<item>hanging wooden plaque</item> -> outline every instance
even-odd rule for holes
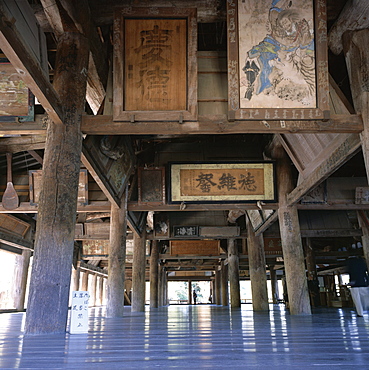
[[[228,39],[228,99],[230,120],[279,120],[284,127],[284,120],[312,120],[329,118],[329,93],[326,12],[325,1],[317,0],[262,0],[228,0],[227,5]]]
[[[169,201],[174,203],[183,202],[232,202],[255,201],[261,200],[266,201],[275,201],[274,170],[273,162],[257,162],[213,163],[170,163],[170,197]]]
[[[195,120],[197,115],[197,59],[196,55],[197,31],[196,10],[187,8],[140,8],[124,7],[118,9],[115,14],[114,29],[115,46],[114,53],[114,89],[113,120],[118,121],[174,121]]]

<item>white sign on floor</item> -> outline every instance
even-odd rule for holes
[[[72,294],[70,320],[70,327],[69,331],[71,334],[86,333],[88,332],[88,312],[89,300],[90,296],[88,291],[73,291]]]

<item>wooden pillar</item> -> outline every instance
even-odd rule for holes
[[[92,282],[91,289],[90,302],[90,306],[94,307],[96,306],[97,296],[97,274],[95,273],[96,274],[92,274]]]
[[[221,302],[222,306],[227,306],[229,305],[229,301],[228,282],[228,265],[223,263],[225,262],[222,259],[221,266]]]
[[[104,278],[105,277],[101,276],[99,278],[99,296],[98,294],[99,298],[99,306],[102,306],[103,304],[104,287]]]
[[[84,270],[83,272],[82,279],[81,290],[84,291],[88,291],[88,287],[89,273],[88,271]]]
[[[21,255],[16,255],[16,265],[15,280],[14,305],[17,311],[24,311],[25,297],[27,284],[29,264],[30,263],[31,251],[29,250],[23,250]]]
[[[343,35],[343,48],[350,82],[351,92],[355,110],[357,114],[361,114],[363,122],[363,130],[360,135],[363,155],[367,176],[367,180],[369,180],[369,82],[368,78],[369,70],[369,52],[368,48],[369,38],[369,29],[366,28],[358,31],[346,31]]]
[[[163,271],[164,267],[161,265],[159,265],[158,280],[159,278],[158,287],[158,306],[161,307],[164,305],[163,292]]]
[[[312,247],[311,238],[304,238],[304,245],[305,257],[307,273],[307,280],[310,299],[311,305],[315,307],[320,306],[320,294],[318,276],[316,266],[316,262],[314,252]]]
[[[86,85],[89,54],[89,47],[87,38],[76,32],[64,32],[58,40],[54,79],[54,87],[59,96],[60,103],[64,113],[63,123],[48,122],[46,145],[43,163],[42,190],[39,201],[32,274],[31,277],[25,327],[25,334],[58,333],[65,332],[67,323],[69,294],[74,244],[74,237],[77,209],[77,201],[82,145],[82,134],[80,129],[81,117],[85,108]]]
[[[127,213],[127,189],[126,189],[121,201],[121,207],[111,206],[109,255],[108,262],[108,268],[106,314],[107,317],[122,317],[124,310],[124,300],[126,253]]]
[[[134,233],[133,238],[134,251],[133,252],[132,277],[132,289],[131,312],[143,312],[145,309],[145,280],[146,258],[146,250],[145,246],[146,242],[145,235],[145,230],[143,230],[143,234],[141,237]]]
[[[248,247],[249,267],[251,284],[253,311],[266,311],[269,309],[268,300],[267,284],[266,267],[263,236],[263,234],[256,236],[252,226],[250,222],[247,222]]]
[[[277,179],[279,198],[279,206],[278,213],[281,239],[286,277],[286,281],[289,301],[290,313],[294,315],[299,314],[311,314],[311,310],[306,278],[304,257],[299,224],[298,213],[296,206],[287,206],[287,194],[293,190],[293,186],[290,161],[281,145],[275,147],[273,156],[277,161]]]
[[[273,303],[276,304],[278,303],[279,293],[278,281],[276,271],[274,268],[274,266],[270,265],[269,267],[271,283],[272,297]]]
[[[218,268],[215,273],[215,289],[216,293],[215,298],[216,298],[215,302],[217,305],[221,305],[222,304],[221,289],[221,272]]]
[[[239,270],[239,259],[237,245],[234,239],[228,239],[228,269],[230,288],[230,298],[231,308],[241,307],[240,291]]]
[[[159,245],[157,240],[153,240],[151,245],[150,264],[150,308],[158,308],[158,299],[159,277]]]
[[[81,271],[79,266],[80,264],[80,262],[77,263],[77,268],[75,269],[73,268],[72,272],[73,286],[73,290],[78,292],[80,284],[80,279]]]
[[[164,305],[167,306],[169,302],[168,301],[168,275],[165,269],[164,271]]]
[[[363,251],[364,257],[368,266],[369,266],[369,221],[364,211],[358,211],[357,213],[359,224],[362,230],[362,235],[361,240],[363,248]]]
[[[194,303],[193,301],[192,288],[192,281],[190,280],[188,280],[188,304],[190,304],[190,305]]]

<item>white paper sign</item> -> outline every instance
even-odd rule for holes
[[[88,332],[88,312],[89,300],[90,296],[88,291],[72,291],[72,299],[70,319],[70,329],[69,331],[71,334],[86,333]]]

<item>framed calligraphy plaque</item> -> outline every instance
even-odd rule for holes
[[[312,120],[329,118],[329,92],[326,17],[325,1],[315,0],[228,0],[227,5],[228,39],[228,100],[230,120],[280,120],[281,124],[286,120]]]
[[[270,161],[264,162],[245,162],[217,163],[213,162],[203,163],[170,163],[170,177],[169,202],[173,203],[190,202],[246,202],[262,200],[263,201],[275,201],[274,163]]]
[[[118,121],[173,121],[196,120],[197,114],[197,60],[196,56],[197,42],[197,31],[196,10],[187,8],[145,8],[121,7],[115,12],[114,33],[114,89],[113,120]]]

